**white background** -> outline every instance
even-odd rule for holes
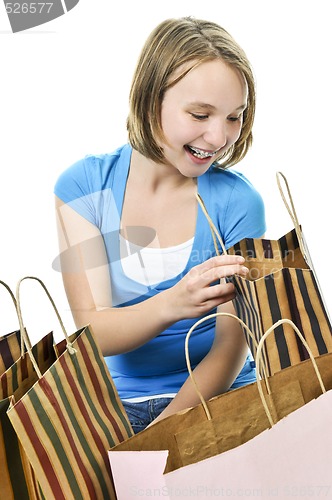
[[[193,0],[142,1],[80,0],[79,4],[66,15],[44,25],[24,32],[12,34],[3,3],[0,4],[0,137],[1,153],[0,214],[1,243],[0,278],[15,290],[18,280],[27,275],[37,276],[44,282],[55,301],[69,333],[75,330],[62,285],[60,274],[51,267],[57,255],[57,241],[54,211],[53,186],[59,174],[72,163],[89,153],[110,152],[127,140],[125,125],[129,87],[138,54],[149,32],[164,18],[190,15],[216,21],[228,30],[244,48],[254,68],[257,86],[258,98],[253,147],[241,165],[236,167],[245,173],[260,191],[265,201],[268,229],[267,236],[276,239],[292,229],[293,225],[279,194],[275,178],[276,171],[281,170],[286,176],[290,185],[299,220],[302,225],[328,308],[332,310],[332,293],[330,285],[331,253],[331,198],[330,179],[331,159],[331,55],[332,39],[329,0],[306,1],[302,0]],[[53,328],[56,335],[62,336],[55,315],[37,283],[24,281],[21,288],[21,302],[23,318],[32,340],[39,338]],[[0,288],[0,336],[18,328],[18,321],[5,288]]]

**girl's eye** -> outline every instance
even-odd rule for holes
[[[242,116],[241,114],[240,116],[234,117],[229,117],[228,120],[232,122],[235,122],[241,120]]]
[[[197,120],[203,120],[208,118],[208,115],[205,114],[205,115],[198,114],[194,113],[190,113],[193,118]]]

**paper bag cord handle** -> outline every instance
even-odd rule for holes
[[[288,182],[285,176],[282,172],[278,171],[276,174],[276,177],[279,190],[284,203],[289,214],[295,226],[299,227],[299,223],[295,208],[290,190]],[[287,192],[289,200],[289,204],[287,201],[283,190],[281,185],[280,178],[281,176],[283,180],[286,187]],[[290,207],[289,205],[290,202]]]
[[[266,338],[280,325],[286,323],[292,326],[292,327],[300,339],[307,350],[311,360],[319,382],[323,394],[326,390],[323,381],[313,354],[304,337],[299,330],[295,324],[290,320],[285,318],[278,321],[274,324],[267,330],[259,341],[256,353],[256,357],[255,359],[257,372],[259,373],[259,367],[261,359],[261,351],[265,342]],[[260,396],[271,426],[272,427],[275,423],[270,412],[262,389],[261,380],[257,379],[257,385]]]
[[[49,292],[43,282],[39,278],[31,276],[26,276],[19,280],[17,284],[16,291],[16,298],[18,315],[20,327],[21,336],[23,339],[27,349],[29,356],[37,374],[38,378],[42,378],[42,375],[32,352],[31,343],[26,330],[23,323],[21,307],[20,292],[21,283],[27,279],[36,280],[41,285],[50,301],[52,305],[58,319],[66,340],[67,342],[67,348],[70,354],[76,352],[70,341],[62,320],[55,304]]]
[[[302,233],[296,212],[292,197],[289,186],[287,180],[285,176],[282,172],[278,171],[276,174],[277,182],[282,199],[294,225],[301,251],[306,261],[307,261],[307,254],[304,243]],[[217,245],[216,238],[217,238],[222,249],[224,254],[228,254],[227,253],[225,246],[217,229],[208,213],[204,203],[200,195],[196,192],[196,197],[203,212],[209,224],[213,239],[215,250],[217,255],[221,255]],[[280,181],[280,177],[282,177],[284,181],[289,199],[289,204],[287,201],[283,190]]]
[[[230,317],[238,321],[246,330],[255,344],[256,350],[258,347],[257,342],[253,334],[247,325],[238,317],[230,313],[222,312],[217,312],[204,317],[199,320],[191,327],[186,336],[185,341],[185,354],[187,366],[190,377],[192,381],[197,394],[202,404],[208,420],[211,420],[211,415],[205,400],[202,394],[199,389],[196,381],[194,377],[193,372],[191,367],[189,351],[189,339],[194,329],[202,323],[214,317],[221,316],[225,316]],[[264,377],[268,392],[270,390],[266,373],[266,368],[263,364]]]
[[[221,237],[218,230],[217,229],[208,213],[204,203],[201,197],[198,193],[196,193],[196,197],[201,208],[209,224],[214,244],[215,250],[217,255],[221,255],[219,249],[217,245],[216,238],[217,238],[224,254],[227,255],[227,252],[225,246]]]
[[[300,249],[307,263],[307,256],[303,239],[302,233],[296,212],[289,186],[288,182],[285,176],[282,172],[278,171],[276,174],[277,183],[282,199],[294,225],[298,240],[299,241]],[[289,203],[288,203],[282,187],[280,180],[281,176],[286,187],[287,193],[289,199]]]
[[[18,318],[18,308],[16,299],[14,294],[10,287],[4,281],[0,280],[0,284],[6,288],[13,302],[17,316]],[[24,341],[22,337],[22,335],[20,340],[21,346],[21,356],[25,355],[24,354]],[[30,346],[31,348],[31,345]]]
[[[7,290],[11,297],[15,307],[16,313],[17,311],[17,302],[14,294],[9,286],[4,281],[0,280],[0,284],[4,286]]]

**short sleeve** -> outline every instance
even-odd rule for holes
[[[262,237],[266,230],[265,208],[263,199],[261,195],[247,178],[242,173],[234,172],[234,184],[229,197],[226,209],[224,213],[224,219],[221,223],[223,228],[224,240],[226,248],[229,248],[244,238],[257,238]]]
[[[208,190],[205,194],[208,198],[207,202],[210,209],[210,215],[214,217],[221,236],[225,245],[226,249],[245,238],[259,238],[266,232],[265,208],[262,196],[248,179],[243,174],[231,169],[223,170],[216,168],[212,168],[208,175]]]
[[[95,156],[88,156],[78,161],[68,168],[60,175],[55,184],[54,191],[55,195],[89,221],[96,225],[96,198],[100,189],[96,181],[98,168]]]

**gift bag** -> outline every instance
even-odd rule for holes
[[[16,499],[24,500],[41,498],[39,486],[35,479],[33,471],[8,417],[7,412],[10,406],[10,397],[20,398],[27,390],[31,388],[38,378],[29,357],[26,353],[24,343],[19,330],[0,338],[0,359],[1,363],[0,382],[0,485],[1,497],[7,500]],[[42,372],[46,371],[56,359],[53,347],[53,335],[51,331],[32,347],[33,354]],[[15,295],[5,283],[1,282],[7,289],[13,300],[16,312],[18,312]]]
[[[193,498],[248,498],[268,500],[273,498],[283,500],[293,498],[310,499],[317,498],[332,499],[331,474],[332,452],[331,416],[332,408],[332,391],[328,391],[291,414],[253,439],[235,449],[187,466],[166,474],[163,473],[168,451],[116,452],[110,451],[109,455],[115,483],[118,500],[127,500],[131,498],[161,498],[167,500]]]
[[[168,472],[166,464],[168,449],[141,451],[123,451],[119,453],[117,447],[109,451],[109,457],[112,469],[118,500],[126,500],[132,496],[147,497],[158,494],[164,498],[196,496],[197,497],[227,496],[237,497],[256,496],[261,498],[299,496],[306,498],[317,495],[328,496],[332,494],[332,489],[329,483],[332,454],[332,439],[330,431],[332,410],[332,400],[331,381],[331,354],[327,354],[315,359],[297,327],[290,320],[281,320],[268,331],[264,335],[257,349],[256,363],[259,371],[263,344],[267,338],[280,323],[287,323],[296,333],[306,346],[311,359],[287,368],[268,378],[272,392],[282,392],[285,399],[293,397],[286,384],[274,383],[281,377],[289,381],[306,382],[302,387],[304,400],[308,397],[311,386],[315,385],[318,389],[315,396],[308,402],[279,420],[264,388],[265,383],[258,378],[255,394],[259,393],[269,424],[266,429],[251,439],[236,447],[200,461],[192,463]],[[240,433],[242,428],[251,425],[249,412],[246,424],[234,422],[233,433]],[[187,446],[198,440],[193,432],[187,442]],[[241,389],[237,389],[224,395],[226,399]],[[146,430],[156,428],[164,421],[160,421]],[[235,418],[238,411],[235,407],[233,414]],[[224,433],[221,426],[220,437]],[[243,407],[244,417],[246,412]]]
[[[301,226],[298,220],[287,181],[283,173],[277,172],[277,181],[281,195],[294,224],[294,229],[277,240],[253,238],[245,238],[226,251],[217,228],[207,214],[203,201],[199,198],[201,207],[209,221],[215,244],[217,255],[221,252],[243,256],[246,260],[245,265],[250,269],[246,278],[235,275],[227,280],[234,283],[237,293],[234,303],[237,314],[254,334],[258,343],[266,330],[279,320],[286,318],[292,320],[304,336],[315,357],[332,351],[332,328],[328,313],[310,257]],[[271,375],[282,369],[300,362],[308,358],[308,352],[289,326],[282,324],[267,341],[263,352],[268,372]],[[280,178],[284,180],[290,202],[289,206],[283,191]],[[253,356],[255,356],[255,347],[244,329]],[[222,250],[218,249],[217,241],[218,240]]]
[[[44,496],[48,500],[75,499],[114,499],[115,495],[107,452],[110,448],[133,434],[130,424],[100,350],[94,338],[91,328],[87,326],[76,332],[76,339],[71,343],[57,310],[57,315],[66,339],[66,349],[43,374],[30,349],[22,318],[19,292],[22,281],[26,278],[36,280],[41,284],[56,311],[53,300],[42,281],[34,277],[26,277],[17,284],[17,301],[20,319],[20,330],[27,348],[27,355],[32,363],[38,378],[36,382],[22,397],[13,399],[7,414],[33,469]]]
[[[0,399],[0,486],[1,498],[8,500],[35,500],[43,498],[42,494],[28,459],[7,416],[7,412],[11,402],[10,398]]]
[[[190,367],[189,350],[189,340],[192,332],[196,326],[214,316],[223,315],[229,316],[240,322],[248,335],[252,335],[249,329],[243,324],[242,320],[228,313],[215,313],[196,322],[187,334],[185,347],[187,363],[189,374],[199,396],[201,404],[169,416],[159,421],[111,449],[112,452],[135,451],[157,451],[168,450],[165,472],[169,472],[218,454],[235,448],[250,440],[265,430],[270,427],[270,418],[277,422],[322,393],[322,385],[319,379],[315,374],[311,361],[288,368],[277,373],[273,377],[266,378],[266,371],[261,369],[261,362],[258,369],[262,373],[266,386],[262,390],[269,404],[270,414],[264,408],[258,388],[258,382],[253,383],[220,395],[205,402],[197,386]],[[332,388],[332,353],[319,358],[320,371],[323,375],[325,387]]]

